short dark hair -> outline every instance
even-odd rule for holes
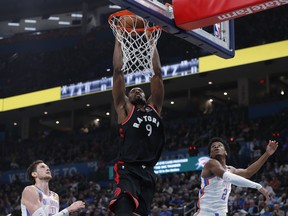
[[[28,166],[30,167],[28,167],[26,172],[27,174],[28,179],[35,184],[35,180],[33,176],[32,177],[32,172],[35,172],[38,164],[43,163],[45,163],[41,160],[37,160],[35,161]]]
[[[211,145],[215,142],[219,142],[223,144],[228,156],[229,156],[230,152],[230,150],[229,146],[224,139],[223,139],[219,137],[214,137],[209,141],[208,148],[208,155],[210,156],[211,149]]]

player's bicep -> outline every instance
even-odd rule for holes
[[[248,177],[246,169],[234,169],[232,173],[233,173],[237,175],[241,176],[245,178],[249,178]]]
[[[42,205],[40,201],[38,192],[34,189],[30,187],[26,187],[23,191],[22,194],[21,203],[25,205],[27,209],[31,216],[38,208],[42,207]]]

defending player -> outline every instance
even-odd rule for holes
[[[32,185],[25,187],[22,193],[21,202],[21,206],[22,216],[48,216],[52,215],[57,216],[67,216],[71,213],[79,210],[85,208],[85,203],[81,201],[77,201],[73,203],[68,207],[59,212],[59,198],[58,194],[54,192],[49,189],[49,182],[52,178],[52,176],[49,167],[41,160],[37,160],[30,165],[27,170],[27,175],[29,179],[34,183]]]
[[[193,216],[226,216],[228,209],[228,199],[231,189],[231,183],[237,186],[244,187],[255,188],[265,196],[268,201],[270,199],[268,194],[266,190],[259,184],[251,181],[245,178],[249,178],[257,172],[263,165],[266,161],[276,150],[278,146],[278,142],[270,140],[267,146],[266,151],[261,157],[247,168],[245,169],[237,169],[231,166],[226,165],[226,158],[229,153],[229,148],[227,144],[220,138],[213,138],[209,143],[208,148],[208,152],[211,158],[205,165],[202,171],[201,176],[201,190],[199,191],[198,210]]]

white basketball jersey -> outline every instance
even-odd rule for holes
[[[231,183],[226,182],[221,178],[216,176],[212,176],[208,178],[202,178],[201,176],[201,190],[199,191],[199,195],[198,206],[200,215],[205,215],[200,213],[202,210],[206,212],[210,212],[212,213],[208,215],[225,215],[228,211],[228,200],[231,190]]]
[[[59,200],[57,194],[52,191],[49,192],[49,195],[45,195],[40,189],[35,186],[34,186],[37,190],[39,194],[39,199],[42,204],[42,207],[47,216],[51,216],[59,212]],[[22,216],[31,216],[27,209],[25,205],[21,203],[21,206]]]

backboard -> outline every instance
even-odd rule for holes
[[[181,28],[177,26],[174,20],[173,6],[171,5],[164,4],[156,0],[109,0],[113,3],[120,6],[121,8],[126,9],[148,20],[153,23],[162,27],[167,32],[185,40],[211,53],[223,58],[230,58],[234,57],[235,52],[234,37],[234,21],[230,20],[218,23],[211,27],[212,31],[208,31],[209,28],[199,28],[191,30],[186,30]]]

